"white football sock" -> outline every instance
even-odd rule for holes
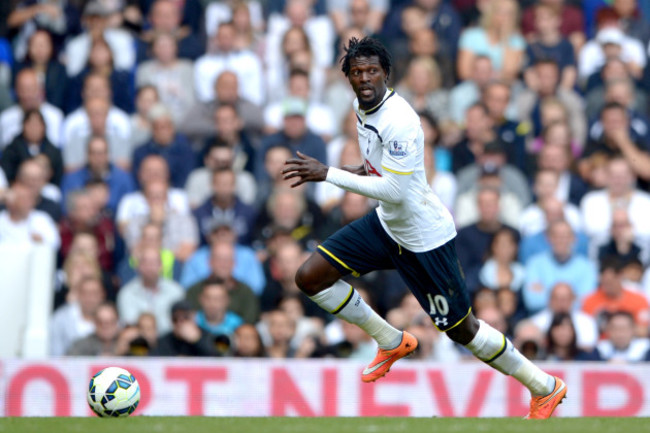
[[[339,279],[329,288],[309,298],[315,302],[323,309],[350,323],[356,324],[376,340],[380,348],[385,349],[392,349],[398,346],[401,342],[402,336],[402,332],[392,326],[368,306],[356,290],[350,285]]]
[[[504,335],[483,321],[479,319],[480,327],[474,338],[465,346],[478,358],[504,374],[512,376],[529,389],[534,396],[547,395],[553,391],[555,384],[554,378],[543,371],[520,353]]]

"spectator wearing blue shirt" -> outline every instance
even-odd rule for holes
[[[210,335],[217,336],[224,335],[230,337],[234,334],[235,330],[244,323],[242,318],[234,312],[228,310],[229,304],[229,294],[224,284],[216,281],[212,281],[203,286],[199,298],[200,309],[195,316],[196,323],[199,327]]]
[[[520,243],[518,257],[520,262],[525,265],[532,258],[541,253],[551,252],[552,248],[549,239],[548,230],[544,229],[536,233],[528,235],[523,237]],[[550,197],[538,203],[544,214],[546,227],[556,221],[569,221],[565,216],[565,212],[566,204],[554,197]],[[588,257],[589,243],[589,238],[582,231],[574,230],[575,241],[573,245],[573,254]]]
[[[70,192],[83,189],[89,181],[96,180],[101,180],[107,185],[109,190],[108,207],[112,214],[116,214],[118,204],[124,195],[135,190],[135,184],[131,174],[112,164],[109,159],[108,143],[104,137],[96,136],[92,136],[88,142],[87,147],[87,163],[84,167],[70,173],[64,175],[61,188],[63,197],[63,203],[66,203],[66,197]]]
[[[513,0],[493,0],[486,5],[486,9],[483,14],[482,26],[472,27],[464,30],[458,43],[459,47],[457,70],[459,78],[463,80],[472,77],[472,68],[474,56],[485,55],[490,58],[497,78],[509,81],[516,79],[520,72],[523,64],[526,42],[519,32],[519,24],[518,20],[519,10],[518,4]]]
[[[236,194],[236,175],[232,168],[224,167],[215,170],[212,177],[213,196],[192,212],[198,224],[201,240],[201,244],[205,245],[210,233],[216,225],[225,223],[233,226],[239,244],[250,245],[252,241],[252,236],[257,216],[255,208],[240,201]]]
[[[540,253],[529,260],[526,266],[526,281],[522,293],[524,305],[529,313],[533,313],[543,310],[548,304],[551,291],[554,285],[559,282],[564,282],[569,284],[573,287],[577,297],[579,305],[586,296],[590,294],[596,289],[598,282],[598,274],[595,265],[587,257],[574,253],[575,235],[570,225],[565,221],[555,221],[549,226],[548,236],[551,246],[551,251]]]
[[[133,172],[135,176],[143,159],[150,155],[160,155],[166,160],[169,166],[170,178],[171,187],[180,188],[184,188],[187,178],[196,165],[196,157],[189,143],[185,137],[176,133],[171,114],[166,106],[157,103],[149,112],[149,117],[152,124],[152,137],[149,142],[139,147],[134,151],[133,158]]]
[[[211,244],[220,239],[225,239],[234,244],[235,252],[235,265],[232,273],[234,278],[248,285],[257,296],[261,295],[266,283],[263,266],[258,259],[254,250],[250,247],[236,243],[236,237],[233,226],[226,222],[217,222],[209,234],[209,243]],[[211,273],[210,264],[211,248],[208,244],[199,248],[184,264],[180,278],[181,285],[187,289],[193,285],[209,277]]]

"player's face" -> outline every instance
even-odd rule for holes
[[[350,60],[350,70],[348,78],[351,85],[359,101],[360,107],[365,110],[370,109],[380,103],[385,94],[387,88],[386,85],[387,76],[380,64],[378,56],[372,56],[370,57],[358,57]]]

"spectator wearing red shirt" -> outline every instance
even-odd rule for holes
[[[113,269],[113,253],[115,246],[115,237],[114,239],[115,227],[111,220],[106,216],[99,212],[91,195],[86,190],[80,190],[69,193],[67,207],[67,216],[63,219],[59,225],[59,229],[61,238],[61,255],[65,260],[70,250],[74,238],[77,233],[85,232],[93,235],[97,241],[99,251],[98,260],[101,266],[102,270],[109,271]]]
[[[607,258],[601,262],[600,281],[600,285],[596,292],[585,298],[583,305],[583,311],[595,317],[601,326],[601,331],[605,329],[603,327],[609,316],[616,312],[626,312],[632,315],[636,322],[636,335],[642,337],[647,336],[650,313],[650,305],[643,295],[627,289],[622,286],[622,275],[623,265],[621,261],[615,258]]]

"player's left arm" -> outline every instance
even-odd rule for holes
[[[333,167],[326,167],[326,171],[322,168],[309,170],[305,167],[316,163],[296,160],[287,161],[288,167],[283,170],[286,179],[293,177],[301,177],[294,187],[306,181],[320,181],[324,180],[348,191],[360,194],[373,199],[395,204],[401,203],[413,175],[416,163],[417,147],[416,141],[420,130],[419,124],[406,122],[395,126],[395,124],[383,129],[380,133],[385,137],[382,143],[383,150],[381,164],[382,172],[380,176],[360,176],[347,171]],[[299,158],[305,158],[300,153]],[[294,164],[301,167],[290,166]]]
[[[338,168],[326,166],[316,159],[298,152],[297,157],[286,161],[285,167],[282,171],[285,180],[299,178],[291,186],[296,187],[306,182],[314,182],[327,181],[344,189],[353,192],[375,199],[396,204],[401,202],[403,197],[403,191],[408,185],[410,174],[399,174],[391,172],[387,172],[380,177],[370,176],[361,176]]]

